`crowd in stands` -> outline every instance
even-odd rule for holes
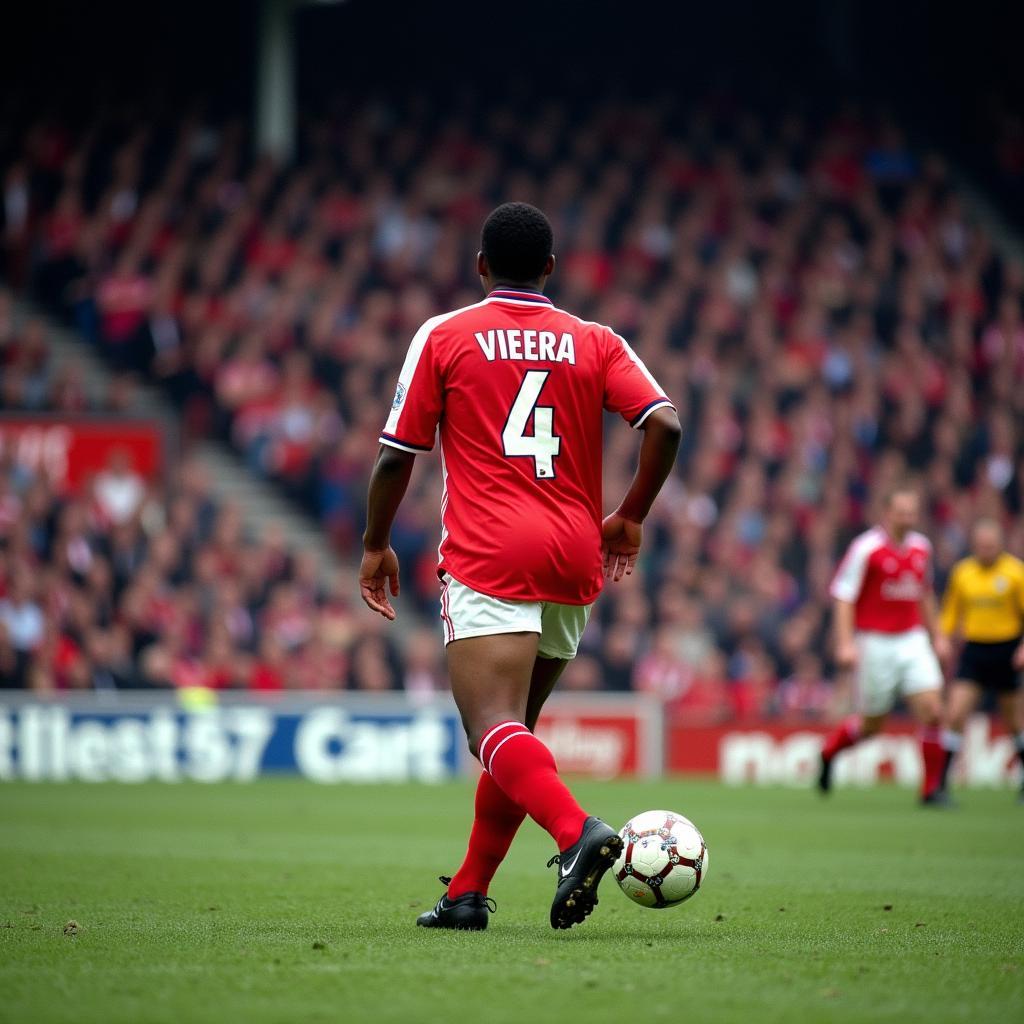
[[[350,580],[344,575],[324,587],[315,558],[290,551],[273,526],[256,538],[246,533],[238,506],[213,502],[207,477],[199,463],[187,462],[163,484],[148,485],[115,449],[108,469],[96,475],[86,490],[76,495],[59,494],[46,473],[29,471],[8,453],[0,461],[0,687],[32,688],[37,692],[198,687],[266,691],[349,688],[370,691],[404,688],[426,694],[444,688],[439,647],[420,630],[407,637],[404,660],[381,623],[355,613]]]
[[[539,204],[553,220],[559,263],[549,291],[558,305],[624,333],[677,404],[686,433],[677,468],[652,514],[639,573],[605,591],[565,686],[655,692],[686,714],[830,716],[840,707],[828,659],[828,585],[841,548],[876,514],[879,494],[908,475],[920,483],[941,586],[976,514],[994,514],[1008,524],[1011,548],[1024,551],[1024,267],[1001,257],[953,187],[941,156],[912,152],[895,124],[848,107],[824,119],[658,102],[452,102],[424,97],[400,105],[383,98],[307,120],[295,166],[255,158],[243,128],[190,116],[163,126],[111,114],[77,130],[51,119],[31,128],[5,172],[6,275],[66,317],[117,367],[162,381],[194,436],[220,431],[259,473],[272,477],[309,505],[342,553],[359,547],[365,485],[406,345],[423,319],[479,298],[473,260],[483,217],[496,202],[514,198]],[[351,629],[351,580],[315,597],[301,565],[275,561],[263,542],[244,542],[233,510],[208,511],[193,486],[165,494],[165,521],[180,528],[149,534],[142,571],[118,575],[114,533],[94,532],[87,501],[60,506],[37,480],[21,499],[51,520],[42,547],[31,525],[19,524],[17,550],[78,591],[94,584],[67,564],[65,533],[88,532],[112,594],[105,649],[144,651],[137,671],[166,678],[176,663],[252,686],[295,641],[351,685],[402,685],[392,647],[361,617],[367,648],[315,644],[307,635]],[[392,538],[405,568],[402,602],[434,616],[439,463],[423,456]],[[627,487],[638,440],[617,423],[608,427],[605,502],[612,508]],[[231,623],[197,639],[186,623],[216,606]],[[10,540],[1,539],[8,591],[27,585]],[[31,343],[24,342],[26,367],[3,401],[33,395]],[[426,638],[416,637],[417,674],[438,671]],[[139,628],[140,606],[173,609]],[[247,567],[244,580],[218,578],[225,564]],[[51,612],[39,642],[61,643]],[[74,642],[90,650],[88,630]]]

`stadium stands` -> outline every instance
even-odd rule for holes
[[[189,117],[159,126],[104,116],[75,130],[51,120],[34,125],[6,179],[7,275],[67,317],[115,366],[159,379],[181,407],[188,432],[229,437],[255,472],[273,477],[317,514],[342,552],[358,545],[365,483],[394,380],[413,330],[429,315],[479,298],[472,260],[483,215],[499,199],[520,198],[542,205],[554,221],[559,267],[551,291],[556,303],[625,333],[677,402],[687,432],[677,472],[653,513],[641,572],[607,593],[564,684],[576,688],[642,689],[713,717],[771,714],[824,717],[842,706],[826,681],[827,587],[836,556],[890,483],[908,473],[921,479],[940,575],[964,549],[964,526],[978,512],[998,514],[1011,526],[1011,547],[1024,548],[1024,465],[1019,424],[1024,413],[1024,267],[1005,261],[966,210],[940,157],[912,152],[895,124],[845,108],[822,122],[673,103],[507,104],[488,109],[470,95],[456,106],[425,96],[402,108],[382,99],[306,122],[300,163],[290,168],[252,159],[241,127]],[[106,666],[110,650],[137,655],[129,674],[148,683],[194,677],[228,685],[277,685],[283,651],[293,651],[284,685],[398,686],[403,675],[388,640],[358,619],[362,641],[352,644],[351,581],[339,580],[332,595],[316,595],[257,542],[239,538],[230,509],[209,510],[194,489],[149,500],[199,533],[152,535],[139,573],[118,579],[106,527],[87,541],[110,566],[111,615],[73,638],[79,662]],[[3,549],[5,608],[24,608],[22,557],[80,589],[104,585],[63,565],[62,531],[86,530],[88,504],[57,510],[44,480],[29,483]],[[403,598],[433,614],[439,466],[426,458],[393,539],[405,567]],[[73,404],[73,384],[40,383],[41,337],[30,332],[3,343],[3,407]],[[609,505],[625,488],[636,438],[619,425],[609,432],[605,472]],[[435,686],[437,664],[417,641],[405,675]],[[49,653],[26,669],[9,635],[20,681],[59,678]],[[214,607],[238,627],[191,631],[188,624]],[[63,641],[52,611],[33,633],[48,651]],[[248,566],[241,595],[217,576],[224,562]],[[56,546],[31,540],[49,519]],[[68,669],[63,685],[85,685]]]
[[[440,688],[439,652],[416,635],[410,639],[409,668],[403,668],[385,630],[354,616],[349,579],[341,577],[326,589],[318,583],[316,562],[288,551],[272,528],[259,538],[246,535],[237,506],[214,504],[202,466],[186,461],[163,488],[149,486],[125,464],[96,475],[86,493],[72,497],[57,495],[45,473],[30,474],[7,453],[0,462],[0,686],[31,687],[39,691],[197,686],[262,690],[347,688],[385,691],[405,684],[420,691]]]

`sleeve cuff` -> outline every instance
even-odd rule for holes
[[[663,407],[675,408],[674,404],[666,398],[662,397],[657,399],[646,406],[630,421],[630,426],[635,429],[640,427],[647,418],[656,410]]]
[[[382,433],[379,438],[379,443],[391,447],[413,454],[429,453],[432,449],[432,445],[425,446],[413,444],[388,434]]]

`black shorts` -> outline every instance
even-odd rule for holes
[[[1019,686],[1020,678],[1018,671],[1013,667],[1013,655],[1020,643],[1020,638],[1012,640],[992,643],[966,642],[963,648],[956,673],[956,678],[971,681],[987,689],[1002,692],[1012,692]]]

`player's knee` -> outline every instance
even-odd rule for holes
[[[479,744],[483,737],[483,731],[463,717],[462,722],[463,727],[469,752],[474,757],[478,756]]]
[[[474,757],[478,757],[480,747],[484,734],[482,731],[466,730],[467,743],[467,747],[470,753]]]

